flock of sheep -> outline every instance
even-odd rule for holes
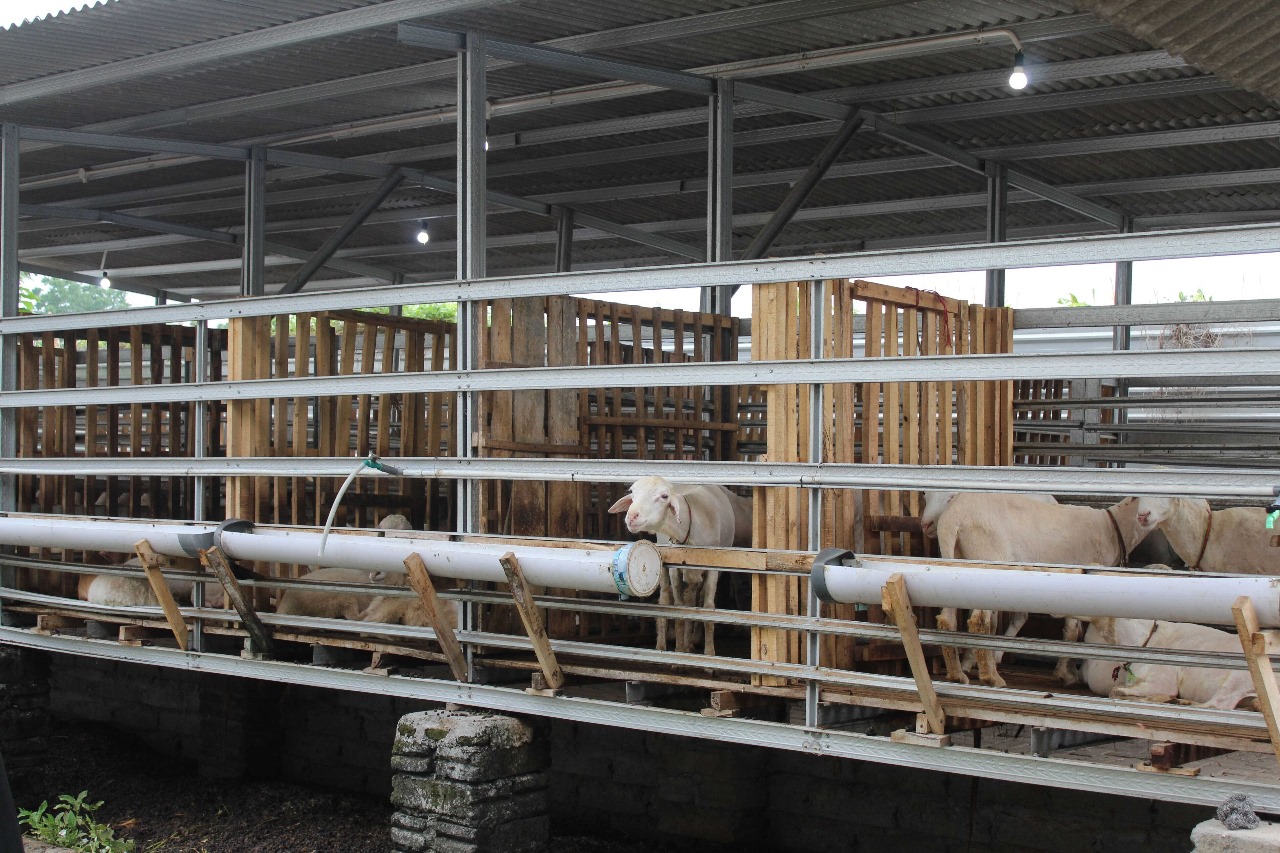
[[[1255,508],[1212,510],[1206,500],[1187,498],[1127,498],[1104,509],[1060,504],[1051,496],[928,492],[920,523],[926,536],[937,537],[942,558],[997,562],[1124,566],[1135,548],[1158,529],[1189,570],[1280,576],[1280,548],[1270,547],[1263,510]],[[752,535],[752,501],[718,485],[680,485],[659,477],[641,477],[609,511],[622,514],[631,534],[653,533],[662,544],[750,547]],[[1148,663],[1061,659],[1054,673],[1067,685],[1083,682],[1098,695],[1186,703],[1228,710],[1256,695],[1249,673]],[[1086,643],[1223,652],[1239,648],[1235,635],[1211,627],[1154,620],[1106,617],[1084,620],[1064,616],[1064,640],[1079,641],[1084,621],[1090,622],[1083,638]],[[417,597],[289,588],[277,598],[278,614],[421,626],[430,625]],[[714,610],[719,571],[671,566],[662,569],[658,603]],[[124,606],[157,604],[146,579],[100,574],[81,578],[80,597],[94,603]],[[700,642],[706,655],[716,655],[713,621],[657,619],[657,649],[666,651],[673,634],[677,652],[693,652]],[[967,683],[973,665],[982,684],[1005,686],[997,668],[1002,653],[984,649],[970,650],[963,659],[954,647],[943,648],[947,679]],[[404,576],[324,567],[304,575],[302,580],[355,584],[404,583]],[[967,626],[970,633],[994,633],[998,614],[972,610]],[[389,536],[410,528],[403,515],[391,515],[378,526]],[[941,609],[937,619],[938,628],[955,632],[959,623],[956,609]],[[1027,613],[1010,614],[1005,635],[1017,635],[1028,619]],[[221,588],[208,584],[205,606],[221,607]],[[190,599],[191,584],[173,580],[174,596]],[[457,625],[458,602],[449,600],[447,618]]]
[[[928,492],[920,523],[926,536],[937,537],[942,558],[997,562],[1116,566],[1126,565],[1133,550],[1158,529],[1188,569],[1227,573],[1280,575],[1280,549],[1269,546],[1264,510],[1255,507],[1212,510],[1206,500],[1187,498],[1128,498],[1104,509],[1061,504],[1049,495]],[[609,511],[624,512],[628,531],[654,533],[661,543],[722,546],[750,544],[751,502],[720,486],[680,486],[657,476],[639,479]],[[1080,667],[1070,659],[1059,660],[1055,674],[1066,686],[1084,682],[1093,692],[1110,697],[1182,702],[1228,710],[1257,695],[1248,672],[1087,659]],[[1214,651],[1239,650],[1236,635],[1212,627],[1166,621],[1107,617],[1090,619],[1084,642],[1141,647]],[[713,608],[718,571],[667,567],[661,580],[660,603]],[[996,667],[1002,653],[972,649],[963,662],[955,647],[943,647],[947,679],[967,684],[967,671],[976,663],[979,680],[989,686],[1006,686]],[[973,610],[967,623],[970,633],[992,634],[996,625],[995,612]],[[692,651],[697,624],[679,620],[676,630],[676,651]],[[1065,616],[1064,640],[1080,641],[1084,620]],[[938,628],[956,631],[958,611],[949,608],[938,612]],[[1026,623],[1029,613],[1010,613],[1006,635],[1015,636]],[[657,648],[667,649],[667,620],[658,620]],[[713,624],[706,622],[705,653],[714,655]]]
[[[394,596],[323,589],[309,590],[294,587],[284,590],[276,599],[275,612],[282,615],[352,620],[429,628],[430,623],[420,599],[415,596]],[[147,580],[136,576],[104,575],[82,575],[78,589],[79,597],[91,603],[114,606],[156,606],[158,602]],[[402,573],[371,572],[342,568],[319,568],[304,574],[299,580],[338,584],[360,584],[405,585],[407,576]],[[377,525],[388,537],[413,528],[402,514],[391,514]],[[190,581],[170,578],[167,582],[175,599],[191,602],[193,585]],[[223,607],[223,590],[217,583],[206,583],[205,588],[205,607]],[[458,623],[459,608],[457,600],[442,600],[446,617],[455,628]],[[124,565],[141,568],[139,560],[134,557]]]

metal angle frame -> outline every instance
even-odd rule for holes
[[[651,385],[667,386],[889,382],[993,381],[1071,377],[1076,379],[1157,378],[1172,376],[1227,377],[1243,374],[1280,377],[1280,348],[1226,348],[1082,353],[944,355],[739,362],[604,365],[458,370],[241,380],[204,383],[176,383],[14,391],[0,398],[0,408],[38,406],[139,403],[197,400],[241,400],[320,395],[583,389]]]
[[[347,123],[336,129],[323,129],[250,140],[244,144],[299,144],[323,141],[336,134],[343,138],[389,132],[420,126],[430,114],[443,121],[457,115],[447,107],[389,118],[384,117],[355,123]],[[800,111],[831,119],[844,120],[850,109],[835,101],[809,95],[797,95],[744,83],[755,95],[792,112]],[[571,93],[546,93],[546,107],[562,106],[572,101],[606,100],[658,91],[660,87],[631,83],[608,83],[590,87],[578,87]],[[717,76],[740,76],[755,66],[768,65],[782,69],[790,61],[797,69],[811,59],[808,54],[798,54],[795,59],[769,58],[701,67],[683,73]],[[1054,38],[1080,32],[1081,28],[1070,20],[1052,19],[1041,23],[1048,27],[1040,38]],[[115,175],[133,169],[152,169],[160,165],[175,165],[178,161],[158,164],[153,158],[142,161],[127,161],[104,166]],[[83,173],[65,173],[59,178],[36,179],[43,186],[52,182],[69,183],[81,181]],[[1123,98],[1119,91],[1128,87],[1117,86],[1104,89],[1107,102]],[[1090,92],[1061,93],[1075,98],[1068,106],[1084,106],[1082,99],[1090,96]],[[518,111],[528,111],[529,95],[514,99],[522,105]],[[501,103],[490,106],[494,115],[503,112]],[[1040,96],[1029,96],[1018,101],[1031,102]],[[1152,97],[1150,91],[1133,97]],[[1025,25],[1011,25],[1018,31]]]
[[[1163,325],[1182,323],[1231,323],[1280,321],[1280,298],[1215,302],[1178,302],[1135,304],[1107,306],[1082,306],[1071,308],[1043,308],[1017,309],[1014,313],[1014,329],[1040,329],[1088,327]]]
[[[0,318],[0,334],[57,330],[85,322],[105,328],[145,323],[180,322],[401,304],[677,288],[897,275],[1164,259],[1273,252],[1280,251],[1280,225],[1268,223],[1172,231],[1033,239],[994,245],[978,243],[920,249],[902,249],[748,261],[489,278],[481,280],[402,285],[257,298],[222,300],[182,306],[160,306],[78,314]]]
[[[337,12],[180,47],[162,52],[61,73],[0,87],[0,106],[133,79],[147,74],[170,73],[195,66],[350,33],[427,16],[495,5],[506,0],[390,0],[379,4]]]
[[[1209,466],[1186,470],[1120,468],[937,466],[841,463],[779,463],[631,460],[568,460],[525,458],[406,457],[393,460],[406,476],[430,478],[630,483],[642,476],[656,475],[688,483],[775,487],[911,489],[955,491],[1012,491],[1053,494],[1126,496],[1196,494],[1209,498],[1271,499],[1280,476],[1277,470],[1242,471]],[[350,473],[351,457],[132,458],[95,457],[28,459],[0,458],[0,472],[19,475],[180,476],[294,476],[341,477]]]
[[[530,694],[521,689],[429,679],[378,675],[273,661],[257,661],[151,647],[122,646],[114,642],[33,634],[18,628],[0,627],[0,639],[9,644],[55,652],[192,671],[438,702],[450,702],[508,712],[678,736],[693,737],[951,773],[1135,797],[1214,805],[1235,793],[1246,793],[1260,812],[1280,813],[1280,788],[1255,783],[1142,772],[1134,769],[958,747],[928,749],[865,735],[739,718],[714,718],[695,713],[571,697],[553,697]]]

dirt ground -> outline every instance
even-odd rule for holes
[[[38,790],[16,784],[14,795],[19,807],[34,808],[42,800],[54,802],[59,794],[88,790],[91,800],[104,800],[96,818],[117,828],[117,836],[136,840],[138,853],[385,853],[390,849],[391,806],[387,800],[273,781],[200,779],[192,768],[158,754],[139,740],[106,726],[91,723],[58,721],[53,727],[48,768]],[[550,846],[551,853],[657,853],[659,848],[581,837],[558,837]]]

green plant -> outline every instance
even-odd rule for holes
[[[47,800],[34,810],[19,809],[19,822],[27,825],[36,839],[44,842],[84,853],[133,853],[135,846],[134,841],[115,838],[113,829],[109,825],[97,823],[93,818],[93,813],[103,805],[102,801],[95,803],[85,802],[89,792],[83,791],[76,796],[66,794],[60,795],[59,802],[50,808]]]

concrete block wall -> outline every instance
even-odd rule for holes
[[[15,780],[32,778],[39,774],[47,756],[48,742],[50,691],[48,676],[48,657],[41,653],[20,648],[0,646],[0,752],[4,757],[6,771]]]
[[[916,853],[984,850],[1000,853],[1071,853],[1082,851],[1190,849],[1191,828],[1212,815],[1212,809],[1004,782],[554,720],[547,724],[551,755],[548,789],[551,821],[556,834],[591,834],[635,841],[694,841],[702,851],[766,849],[786,853],[901,850]],[[374,695],[289,686],[59,655],[52,656],[52,708],[60,715],[101,720],[138,734],[162,751],[200,760],[203,773],[269,775],[344,790],[391,795],[391,747],[402,715],[439,706]]]

